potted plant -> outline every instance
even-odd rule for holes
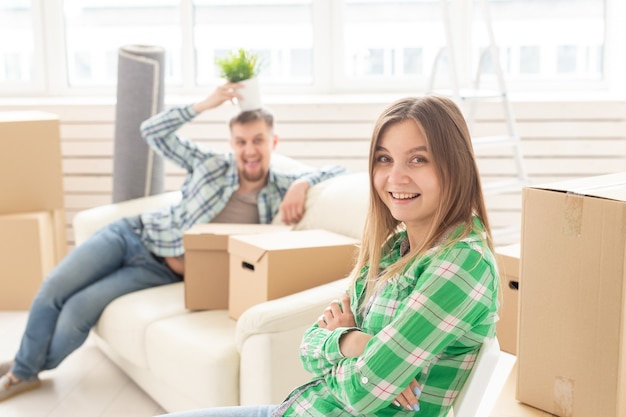
[[[261,61],[259,55],[241,48],[232,52],[221,58],[217,58],[215,62],[218,67],[220,72],[220,76],[233,83],[240,83],[244,86],[238,92],[241,97],[238,103],[242,111],[257,109],[262,106],[261,102],[258,76],[261,70]]]

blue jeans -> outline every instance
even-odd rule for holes
[[[97,322],[105,307],[116,298],[135,291],[180,281],[182,277],[174,273],[162,261],[152,255],[142,243],[140,236],[143,227],[138,216],[115,222],[101,229],[82,244],[74,248],[47,276],[35,297],[31,306],[27,323],[12,371],[19,379],[27,379],[36,376],[41,371],[55,368],[71,353],[84,343],[91,329]]]
[[[169,414],[162,416],[163,417],[271,417],[273,412],[279,405],[261,405],[259,406],[244,406],[222,407],[195,410]]]

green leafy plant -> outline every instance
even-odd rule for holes
[[[217,58],[215,62],[220,70],[220,76],[231,82],[238,82],[252,78],[258,75],[261,69],[261,61],[259,55],[242,48],[231,52],[223,58]]]

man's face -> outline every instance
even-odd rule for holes
[[[262,119],[248,123],[244,124],[235,123],[231,129],[231,146],[234,152],[237,165],[240,183],[240,187],[246,189],[250,186],[257,188],[261,188],[265,183],[269,169],[270,161],[272,152],[275,148],[278,138]]]

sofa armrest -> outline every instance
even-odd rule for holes
[[[236,341],[239,351],[250,336],[257,334],[272,333],[289,330],[296,327],[312,325],[333,299],[337,299],[348,287],[349,283],[348,278],[338,280],[283,297],[252,306],[242,314],[238,320],[236,328]]]
[[[340,294],[345,291],[349,284],[348,278],[339,280],[254,306],[245,311],[238,320],[236,327],[236,342],[240,357],[240,404],[245,405],[278,403],[284,399],[292,389],[308,381],[311,376],[304,369],[300,361],[299,349],[304,331],[312,325],[333,299],[339,298]]]
[[[111,222],[127,216],[137,215],[145,211],[168,206],[180,201],[180,192],[176,191],[172,191],[151,196],[138,198],[117,203],[113,203],[84,210],[79,212],[74,216],[72,221],[74,230],[75,244],[77,245],[83,242],[95,232]]]

